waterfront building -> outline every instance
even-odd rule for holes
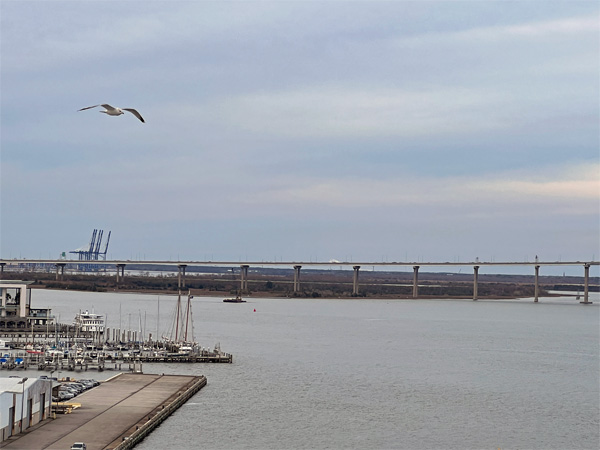
[[[43,308],[31,308],[31,288],[28,286],[33,283],[29,281],[15,281],[17,280],[6,281],[0,280],[0,330],[12,331],[21,330],[30,330],[33,328],[45,328],[54,323],[54,318],[51,314],[51,309]]]

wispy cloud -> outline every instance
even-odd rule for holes
[[[445,206],[452,205],[456,207],[470,206],[474,208],[490,205],[501,205],[505,212],[510,210],[510,204],[516,205],[531,204],[546,205],[551,204],[556,207],[577,205],[580,214],[590,214],[590,208],[598,207],[600,200],[600,163],[593,161],[588,164],[581,164],[568,167],[561,167],[558,175],[556,166],[537,170],[533,176],[528,176],[524,171],[494,174],[485,176],[420,178],[412,177],[408,174],[402,174],[394,179],[381,180],[364,178],[354,179],[307,180],[303,183],[293,186],[287,185],[280,179],[275,188],[263,192],[259,195],[246,195],[246,201],[255,204],[276,204],[296,207],[321,205],[329,207],[355,209],[382,207],[389,208],[411,206]]]
[[[516,176],[507,176],[503,178],[501,173],[493,179],[475,183],[474,188],[482,190],[489,195],[499,195],[514,201],[527,203],[533,199],[549,200],[559,202],[565,201],[572,202],[585,201],[600,208],[600,163],[592,160],[589,164],[561,167],[561,174],[554,168],[548,171],[531,175],[521,172]]]
[[[582,16],[568,17],[555,20],[533,20],[512,24],[477,26],[461,29],[436,32],[428,32],[416,35],[395,38],[394,42],[398,45],[413,45],[428,46],[435,43],[444,44],[468,43],[473,46],[477,46],[488,43],[497,43],[503,41],[511,41],[523,44],[523,40],[546,38],[557,39],[597,34],[600,30],[600,22],[596,14]]]
[[[476,28],[457,33],[456,36],[462,39],[486,39],[515,38],[517,39],[547,37],[560,38],[566,35],[579,35],[591,33],[597,33],[600,29],[600,22],[597,15],[586,16],[565,18],[557,20],[541,21],[533,21],[526,23],[511,25],[495,26]]]
[[[509,104],[511,99],[492,92],[478,89],[444,88],[433,88],[427,91],[355,87],[339,85],[329,85],[288,91],[250,94],[225,100],[218,109],[219,119],[230,123],[246,131],[257,133],[290,137],[313,136],[420,136],[434,133],[439,135],[460,133],[472,129],[484,130],[503,127],[501,116],[491,117],[485,112],[496,106]]]

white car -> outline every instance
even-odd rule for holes
[[[77,442],[72,445],[70,450],[86,450],[86,444],[82,442]]]

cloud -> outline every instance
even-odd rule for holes
[[[441,44],[445,46],[449,44],[466,44],[479,46],[483,44],[515,41],[522,45],[528,40],[551,39],[563,40],[567,38],[594,35],[600,31],[600,24],[596,13],[589,15],[563,18],[555,20],[529,21],[513,24],[492,25],[469,27],[454,30],[427,32],[412,36],[401,36],[393,40],[398,45],[426,45]]]
[[[565,35],[579,35],[591,33],[597,33],[600,29],[600,23],[596,15],[566,18],[556,20],[542,21],[513,25],[494,26],[482,28],[476,28],[457,33],[457,37],[468,40],[473,39],[490,39],[495,40],[501,38],[513,38],[521,40],[523,38],[535,38],[546,37],[561,38]]]
[[[597,160],[587,164],[568,167],[562,167],[563,173],[558,175],[554,169],[543,175],[536,174],[528,179],[524,172],[520,173],[521,180],[510,177],[481,181],[474,186],[492,195],[499,195],[520,202],[527,202],[528,198],[547,199],[553,201],[565,201],[572,202],[583,201],[600,202],[600,164]]]
[[[249,94],[223,100],[217,109],[219,113],[219,120],[230,123],[245,131],[263,134],[288,137],[365,136],[421,136],[431,134],[454,134],[474,129],[487,130],[503,126],[499,117],[483,117],[482,112],[490,109],[492,105],[507,104],[510,99],[482,89],[467,89],[451,87],[440,87],[421,91],[378,87],[370,88],[335,85],[327,85],[280,92],[269,92]]]
[[[317,48],[311,53],[312,63],[321,70],[312,72],[304,67],[291,66],[302,71],[307,70],[307,78],[280,88],[252,89],[213,99],[201,112],[211,111],[215,122],[226,123],[236,129],[258,135],[292,138],[311,137],[394,137],[398,138],[436,136],[446,137],[498,130],[510,131],[523,128],[557,115],[597,111],[597,104],[590,95],[590,86],[597,81],[590,75],[598,72],[598,22],[595,16],[582,16],[564,19],[472,28],[453,31],[402,36],[400,31],[373,39],[352,39],[335,43],[343,49],[344,58],[334,51],[329,53]],[[568,46],[562,41],[573,38]],[[418,51],[408,50],[412,46],[418,47]],[[350,65],[355,60],[363,63]],[[559,45],[548,44],[557,40]]]
[[[169,53],[177,52],[192,45],[206,45],[213,46],[222,41],[227,41],[241,32],[248,33],[268,26],[286,15],[285,11],[265,5],[259,9],[252,2],[231,4],[214,2],[125,2],[121,3],[109,2],[60,2],[42,3],[25,1],[3,3],[2,31],[3,45],[3,62],[8,63],[11,70],[31,71],[35,68],[46,69],[77,65],[84,67],[94,63],[99,71],[108,72],[131,66],[131,61],[146,55],[168,57]],[[109,66],[105,64],[107,60],[119,61],[119,66]]]
[[[600,163],[593,161],[589,163],[573,165],[567,168],[563,166],[557,176],[558,169],[553,167],[537,170],[535,176],[529,176],[525,171],[501,173],[486,176],[419,178],[412,177],[408,174],[399,174],[398,178],[382,180],[362,178],[356,179],[306,180],[295,185],[287,185],[283,179],[275,183],[272,189],[263,191],[260,195],[245,195],[245,201],[255,205],[271,204],[283,208],[297,208],[322,206],[332,208],[354,210],[380,208],[431,207],[487,208],[490,204],[507,214],[512,207],[523,205],[553,206],[581,214],[590,214],[590,206],[600,202]]]

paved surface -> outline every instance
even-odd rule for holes
[[[47,420],[16,436],[0,444],[0,448],[29,450],[38,449],[69,449],[74,442],[85,442],[88,450],[97,450],[114,447],[121,441],[123,436],[128,436],[135,430],[136,426],[145,423],[148,417],[167,405],[200,377],[184,376],[137,374],[120,374],[120,375],[74,398],[73,402],[81,403],[81,407],[66,415],[57,415],[56,420]]]

